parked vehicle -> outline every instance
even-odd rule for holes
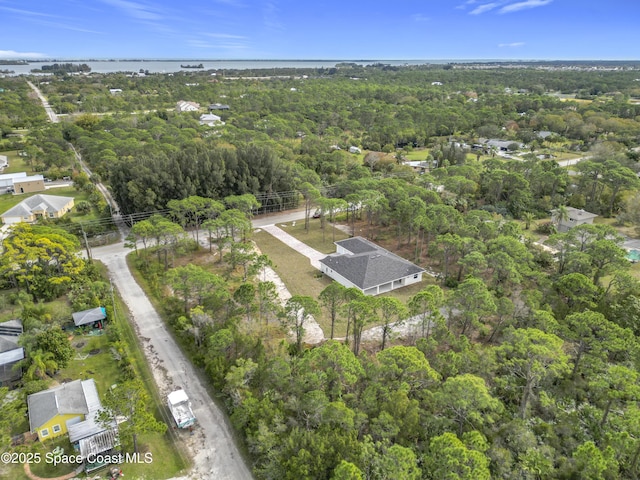
[[[176,424],[178,428],[187,428],[191,426],[195,423],[196,419],[191,408],[191,403],[185,391],[181,389],[169,393],[168,398],[168,405]]]

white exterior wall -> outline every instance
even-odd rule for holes
[[[3,220],[4,224],[9,225],[19,223],[23,221],[27,222],[31,220],[25,220],[21,217],[2,217],[2,222]]]
[[[342,285],[348,288],[354,287],[359,288],[354,284],[324,264],[320,263],[322,273],[326,274],[331,278],[335,280]]]
[[[376,295],[409,285],[421,282],[422,280],[422,272],[401,278],[393,281],[363,290],[363,293],[367,295]],[[360,289],[360,288],[324,264],[321,263],[321,271],[342,285],[348,288],[354,287]]]
[[[422,281],[422,276],[423,272],[419,272],[419,273],[405,277],[404,278],[404,286],[413,284],[418,283]],[[415,275],[417,275],[417,278],[414,278]]]
[[[564,233],[573,228],[580,225],[585,224],[593,224],[593,218],[583,219],[571,219],[571,218],[567,220],[563,220],[558,226],[558,233]]]

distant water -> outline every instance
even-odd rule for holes
[[[4,65],[0,63],[0,70],[14,70],[15,75],[30,74],[31,69],[39,68],[43,65],[49,65],[55,63],[63,63],[86,64],[91,68],[91,72],[100,73],[129,72],[149,71],[149,73],[169,73],[181,71],[219,70],[233,69],[238,70],[289,68],[331,68],[340,63],[350,62],[362,65],[368,65],[376,63],[382,63],[396,66],[409,65],[417,65],[429,63],[448,63],[448,60],[339,60],[193,60],[173,61],[151,60],[124,60],[102,61],[64,60],[31,62],[27,65]],[[183,69],[180,65],[196,65],[203,64],[204,69]]]

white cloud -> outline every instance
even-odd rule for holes
[[[284,28],[279,18],[278,11],[279,10],[277,4],[274,2],[268,2],[263,6],[263,11],[264,25],[268,28],[278,30]]]
[[[425,22],[430,21],[430,18],[427,16],[423,14],[419,13],[412,15],[413,20],[417,22]]]
[[[500,14],[516,12],[517,11],[544,6],[549,4],[554,0],[525,0],[523,1],[504,6],[499,11]]]
[[[162,20],[163,16],[159,12],[157,8],[151,5],[146,5],[142,3],[125,0],[102,0],[103,2],[120,9],[127,15],[131,17],[143,20]]]
[[[218,43],[213,43],[202,40],[192,39],[187,42],[189,46],[196,48],[210,49],[225,50],[241,50],[249,48],[247,45],[240,43],[232,43],[228,42]]]
[[[204,33],[203,35],[213,38],[234,39],[246,39],[247,37],[239,35],[226,34],[222,33]]]
[[[16,59],[39,58],[46,58],[49,56],[42,53],[34,52],[18,52],[11,50],[0,50],[0,58],[5,59]]]
[[[498,44],[498,47],[502,48],[506,47],[510,48],[514,48],[523,46],[526,44],[523,42],[513,42],[511,43],[504,43]]]
[[[231,6],[232,7],[245,7],[246,5],[243,1],[239,0],[214,0],[215,3],[217,3]]]
[[[500,14],[512,13],[522,10],[540,7],[550,4],[554,0],[523,0],[515,2],[512,0],[499,0],[488,3],[481,3],[468,13],[472,15],[479,15],[490,11],[495,10]],[[464,9],[468,6],[478,3],[478,0],[471,0],[455,8]]]
[[[467,0],[466,2],[455,7],[457,9],[465,9],[470,5],[471,5],[475,4],[479,2],[479,0]]]
[[[480,5],[468,13],[472,15],[478,15],[494,9],[500,6],[500,3],[490,3],[486,4]]]
[[[16,8],[0,6],[0,10],[6,11],[12,13],[28,16],[44,17],[63,18],[62,16],[28,10],[18,9]]]

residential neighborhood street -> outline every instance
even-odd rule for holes
[[[92,249],[92,258],[106,264],[111,280],[127,307],[162,398],[179,387],[185,390],[190,397],[197,424],[193,435],[185,436],[187,446],[193,458],[193,467],[187,475],[174,480],[217,479],[241,480],[253,478],[250,470],[236,445],[231,428],[224,414],[213,401],[206,388],[206,383],[184,355],[144,292],[136,282],[127,265],[126,256],[131,250],[124,247],[124,241],[120,243]],[[295,220],[304,217],[304,212],[296,212],[260,217],[255,220],[256,226]],[[28,82],[39,98],[51,121],[56,124],[59,120],[47,100],[33,83]],[[100,184],[99,189],[110,207],[115,220],[119,215],[119,208],[106,188]],[[90,177],[90,172],[74,149],[77,159]],[[122,240],[126,233],[122,228],[122,222],[118,222]]]
[[[127,265],[126,256],[132,250],[124,247],[123,241],[119,243],[92,249],[92,258],[105,264],[109,272],[110,279],[128,308],[136,330],[151,368],[160,393],[163,398],[171,391],[180,387],[184,389],[192,400],[194,414],[197,418],[197,426],[193,436],[184,436],[188,448],[193,456],[194,466],[187,476],[173,480],[210,479],[253,479],[250,471],[234,441],[232,430],[224,414],[213,401],[206,388],[206,381],[201,377],[182,352],[144,292],[136,282]],[[258,217],[253,222],[255,227],[304,219],[304,210]]]
[[[205,387],[205,383],[182,352],[148,299],[130,272],[126,262],[126,256],[131,250],[124,248],[122,243],[93,249],[93,258],[101,261],[107,266],[112,281],[129,309],[137,332],[152,370],[162,398],[178,387],[183,387],[191,399],[194,412],[197,418],[197,426],[193,436],[185,436],[188,446],[194,457],[194,466],[190,473],[180,479],[219,479],[240,480],[253,478],[251,473],[235,443],[231,429],[223,413],[213,401]]]

